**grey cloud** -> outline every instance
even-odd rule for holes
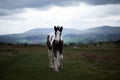
[[[14,14],[23,12],[23,10],[19,9],[9,10],[11,9],[0,9],[0,16],[6,16]]]
[[[75,1],[73,0],[0,0],[0,16],[4,16],[9,15],[13,13],[14,13],[18,12],[15,10],[20,9],[18,10],[25,8],[38,8],[44,10],[42,9],[46,9],[51,8],[49,7],[54,5],[61,6],[66,6],[67,4],[67,6],[72,4],[72,1]]]
[[[20,8],[24,8],[29,7],[27,8],[31,7],[29,8],[33,7],[31,8],[41,7],[45,7],[53,5],[64,6],[72,5],[76,4],[80,2],[84,2],[89,4],[96,5],[111,4],[119,4],[120,2],[120,0],[0,0],[0,8],[7,9],[13,9]]]
[[[5,9],[0,9],[0,16],[11,15],[11,14],[21,12],[21,10],[17,9],[13,10]]]
[[[101,13],[99,14],[103,16],[99,16],[102,17],[115,15],[117,16],[120,15],[120,5],[114,5],[116,6],[112,5],[109,5],[109,7],[103,7],[102,9],[97,12]]]
[[[112,4],[120,4],[120,0],[80,0],[83,2],[93,5],[99,5]]]
[[[3,0],[5,1],[0,1],[0,8],[6,9],[10,9],[23,8],[34,8],[45,7],[53,5],[64,6],[72,4],[72,2],[75,2],[80,0],[73,1],[75,0]]]
[[[9,15],[13,13],[18,12],[14,10],[26,8],[37,8],[46,9],[51,8],[49,7],[55,5],[64,7],[65,6],[69,6],[73,5],[71,6],[79,4],[81,2],[82,2],[93,5],[98,5],[113,4],[120,4],[120,0],[0,0],[0,16]]]

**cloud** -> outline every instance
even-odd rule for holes
[[[0,0],[0,8],[5,9],[9,9],[24,8],[35,8],[46,7],[54,5],[59,6],[64,6],[75,5],[79,3],[83,3],[83,2],[88,4],[95,5],[111,4],[120,4],[120,0],[108,0],[110,1],[106,0]]]
[[[79,0],[79,1],[87,3],[93,5],[99,5],[112,4],[120,4],[120,0]]]
[[[54,25],[61,25],[65,27],[63,28],[70,28],[79,29],[81,30],[103,25],[120,26],[120,7],[119,9],[120,5],[119,4],[113,5],[114,4],[106,5],[96,5],[98,6],[89,5],[82,3],[77,6],[59,7],[61,6],[53,6],[49,9],[42,10],[38,8],[24,8],[19,12],[20,11],[16,9],[14,14],[3,16],[1,16],[0,23],[0,34],[16,33],[20,33],[34,28],[39,28],[43,27],[45,28],[49,27],[53,28]]]
[[[47,27],[51,27],[51,28],[55,25],[62,25],[66,28],[84,29],[88,29],[89,28],[103,25],[120,26],[120,0],[80,0],[0,0],[0,34],[15,33],[20,33],[34,28]]]
[[[54,5],[62,6],[69,5],[75,3],[76,3],[80,0],[73,1],[75,0],[6,0],[2,1],[2,0],[0,2],[0,7],[4,9],[10,9],[23,8],[35,8],[46,7]]]
[[[55,5],[60,6],[64,6],[62,7],[66,6],[74,4],[74,5],[77,4],[77,1],[74,2],[74,0],[59,0],[61,1],[57,0],[0,0],[0,16],[4,16],[13,14],[25,8],[38,8],[42,10],[50,9],[52,6],[57,6]]]
[[[13,14],[20,11],[21,10],[25,8],[38,8],[42,10],[50,9],[52,6],[69,7],[67,6],[77,6],[81,3],[83,3],[91,5],[99,5],[114,4],[120,4],[120,0],[108,0],[110,1],[106,0],[0,0],[0,16],[4,16]]]
[[[12,10],[8,9],[0,9],[0,16],[5,16],[14,14],[22,12],[22,9],[16,9]]]

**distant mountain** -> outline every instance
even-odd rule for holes
[[[33,29],[20,34],[12,34],[4,35],[0,35],[0,42],[5,43],[30,43],[30,44],[45,43],[46,42],[46,38],[49,33],[54,32],[54,29],[52,28],[36,28],[38,29]],[[71,33],[76,34],[80,33],[79,32],[79,30],[71,29],[64,28],[63,31],[62,36],[63,34],[63,36]]]
[[[28,35],[26,36],[33,35],[47,35],[52,32],[54,32],[54,29],[52,28],[36,28],[38,29],[33,29],[23,33],[23,35]],[[70,33],[77,34],[79,33],[79,30],[73,29],[69,29],[65,28],[64,30],[63,28],[63,35],[70,34]]]
[[[83,31],[83,34],[87,35],[91,35],[92,37],[96,37],[94,39],[96,38],[98,41],[99,39],[104,41],[113,40],[113,41],[118,40],[120,39],[120,27],[104,26],[101,27],[99,27],[90,29]],[[89,37],[90,37],[91,36],[89,36]]]
[[[79,43],[77,42],[84,43],[96,42],[103,41],[115,41],[120,40],[120,27],[105,26],[100,26],[102,27],[97,27],[85,30],[81,31],[80,32],[80,33],[76,35],[74,34],[69,35],[71,34],[69,34],[65,36],[69,41],[70,39],[72,43],[73,42]]]
[[[104,41],[108,41],[112,40],[113,41],[120,40],[120,27],[104,26],[100,26],[102,27],[97,27],[85,30],[80,31],[80,30],[73,29],[69,29],[65,28],[64,27],[63,32],[62,34],[64,38],[64,42],[67,44],[72,43],[86,43],[95,42]],[[47,34],[51,32],[54,32],[54,29],[52,28],[36,28],[38,29],[33,29],[20,34],[16,34],[2,35],[0,37],[0,42],[5,43],[23,43],[36,44],[40,43],[45,44],[46,40]]]
[[[96,33],[99,34],[97,33],[102,34],[119,34],[120,32],[120,27],[116,27],[108,26],[103,26],[99,27],[88,29],[81,32],[86,34],[87,33]]]

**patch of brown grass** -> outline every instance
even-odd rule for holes
[[[93,53],[81,53],[81,56],[85,58],[90,61],[101,63],[110,63],[115,60],[116,56],[110,55],[100,55]]]

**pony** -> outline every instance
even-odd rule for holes
[[[55,69],[53,70],[57,72],[63,68],[63,40],[62,36],[63,26],[59,27],[61,26],[54,26],[54,33],[49,33],[47,37],[47,45],[48,51],[49,63],[49,67]]]

